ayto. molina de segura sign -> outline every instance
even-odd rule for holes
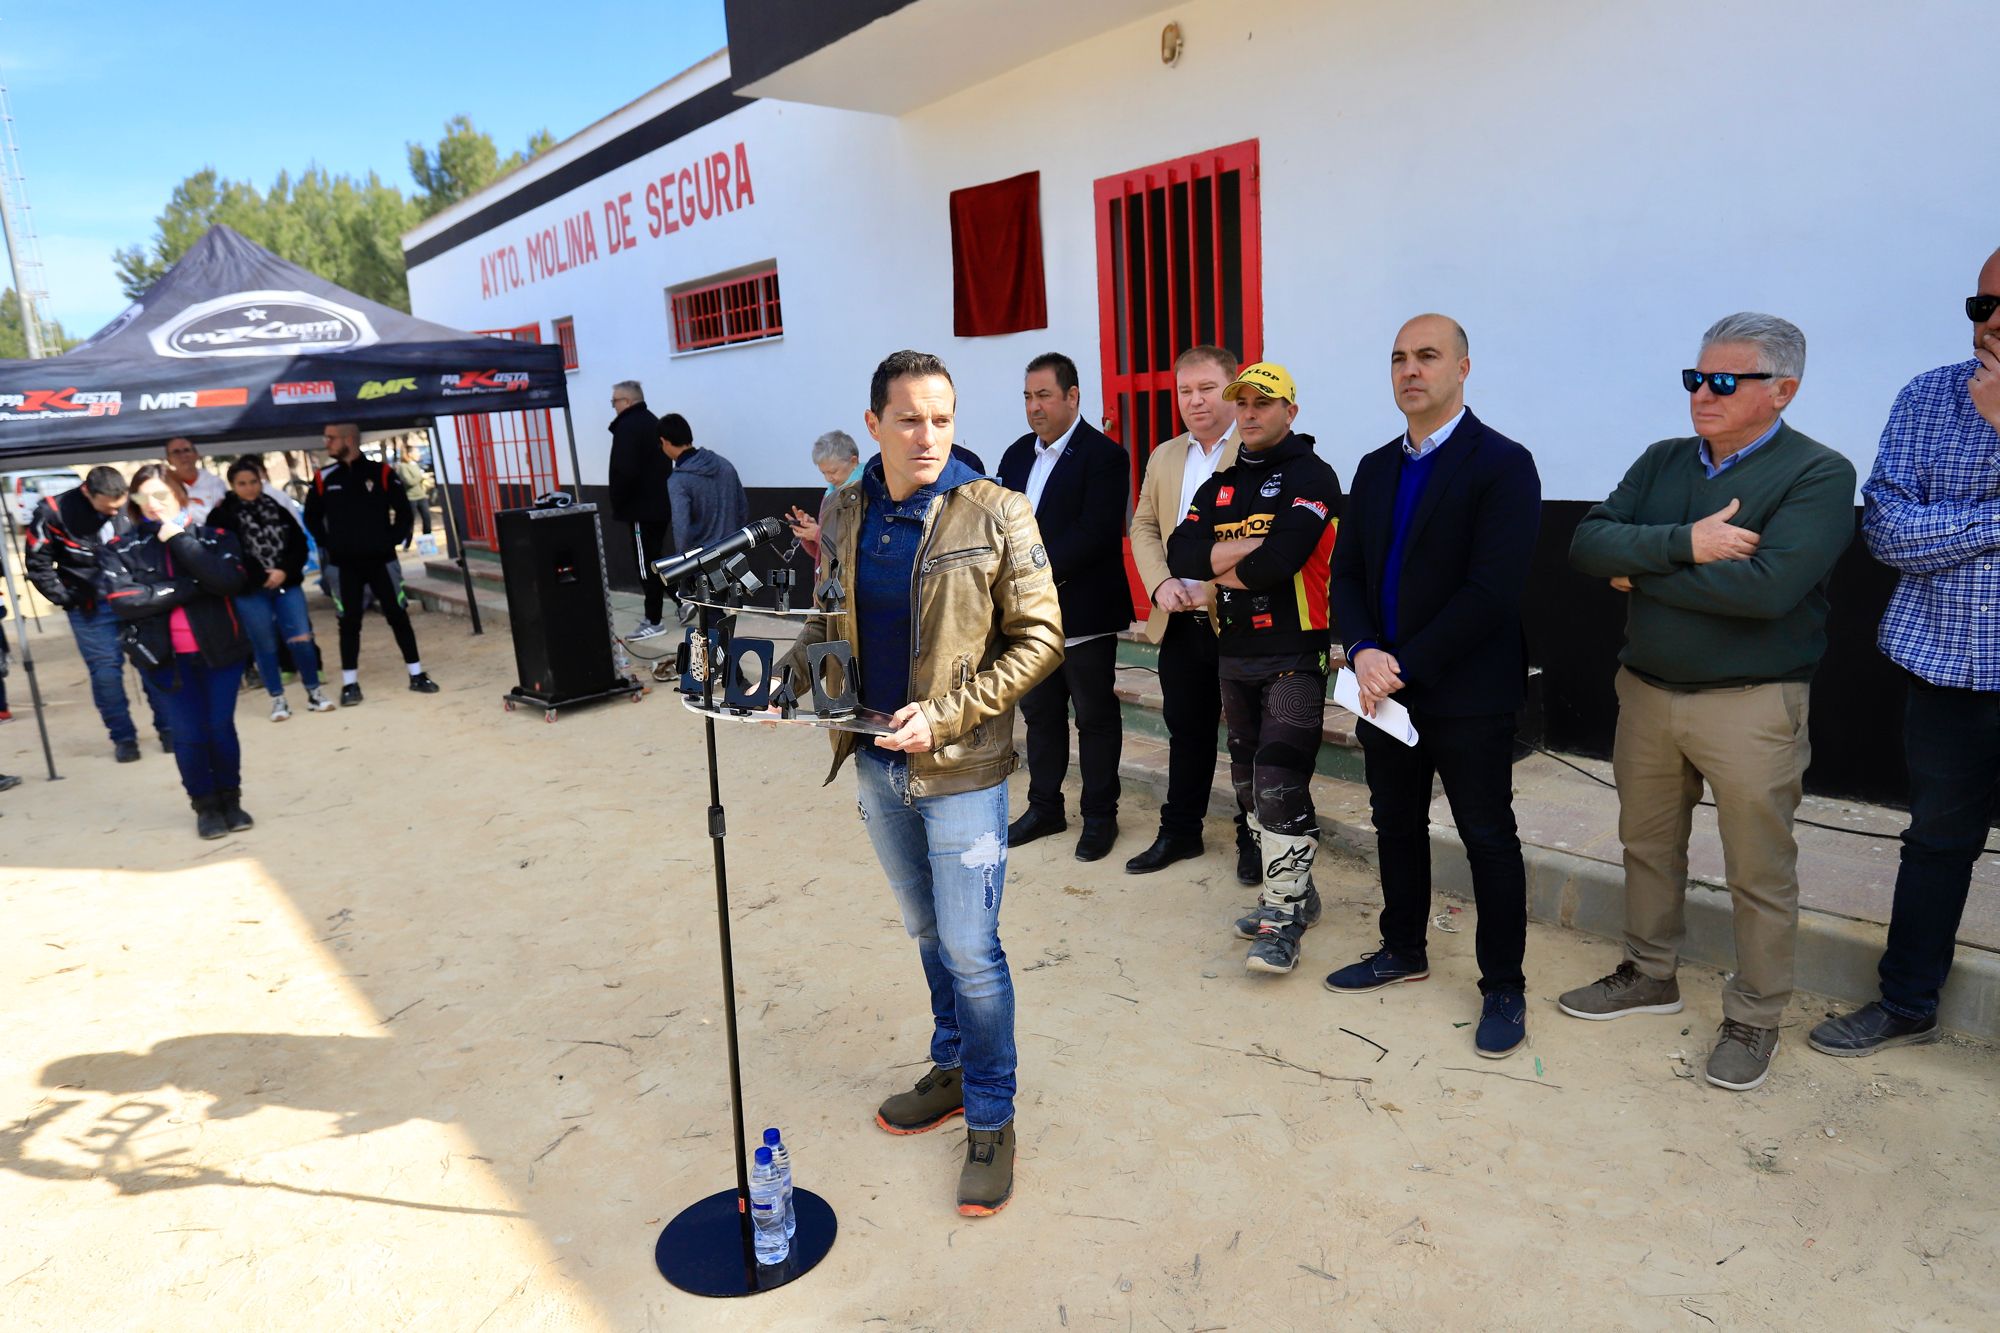
[[[501,246],[480,258],[481,297],[486,299],[639,246],[642,236],[657,240],[702,221],[755,204],[745,143],[738,141],[731,152],[718,150],[647,184],[637,197],[628,190],[528,234],[522,241]],[[635,202],[644,215],[635,217]]]

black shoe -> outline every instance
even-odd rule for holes
[[[1065,831],[1068,826],[1066,818],[1060,814],[1051,814],[1031,806],[1025,813],[1010,824],[1007,833],[1008,847],[1023,846],[1040,838]]]
[[[1813,1028],[1808,1038],[1811,1047],[1824,1054],[1842,1057],[1859,1056],[1892,1046],[1929,1043],[1937,1039],[1939,1031],[1935,1014],[1925,1019],[1910,1019],[1891,1013],[1877,1001],[1847,1015],[1830,1018]]]
[[[226,827],[229,832],[240,832],[254,827],[254,820],[241,806],[241,788],[219,789],[216,795]]]
[[[1118,827],[1115,818],[1084,819],[1083,830],[1076,845],[1075,858],[1081,862],[1093,862],[1106,856],[1116,841]]]
[[[1126,861],[1125,869],[1128,874],[1143,874],[1156,872],[1176,862],[1201,856],[1205,849],[1200,835],[1175,835],[1162,830],[1148,849]]]
[[[197,831],[199,836],[207,841],[226,837],[229,830],[219,797],[209,796],[191,799],[191,805],[197,815]]]
[[[174,744],[173,733],[171,729],[163,728],[158,731],[158,737],[163,753],[172,754],[174,750]]]
[[[428,676],[427,672],[419,672],[409,678],[409,689],[414,692],[426,694],[434,694],[440,692],[441,687]]]
[[[1237,853],[1236,876],[1240,884],[1247,886],[1260,886],[1263,881],[1263,866],[1260,845],[1256,834],[1246,826],[1238,825],[1236,832],[1236,843]]]
[[[116,762],[123,763],[137,762],[141,757],[141,750],[137,741],[134,739],[116,742],[114,748],[114,757]]]
[[[0,791],[4,791],[20,785],[22,780],[19,776],[0,774]]]
[[[340,698],[340,705],[344,707],[360,705],[363,701],[363,693],[358,683],[343,685]]]

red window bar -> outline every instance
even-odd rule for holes
[[[575,334],[573,317],[560,317],[551,321],[555,340],[561,346],[564,368],[567,372],[580,368]]]
[[[541,495],[560,486],[550,409],[530,409],[452,417],[458,440],[466,542],[498,550],[495,516],[500,510],[530,505]],[[537,343],[541,341],[538,323],[509,328],[482,331],[483,335]]]
[[[1136,500],[1151,449],[1186,428],[1179,418],[1173,362],[1181,351],[1198,343],[1220,343],[1248,363],[1261,358],[1261,257],[1258,141],[1251,140],[1097,180],[1094,187],[1104,433],[1126,447],[1130,460],[1128,509]],[[1136,615],[1143,618],[1150,608],[1127,543],[1126,562]]]
[[[783,333],[782,315],[777,268],[773,266],[746,275],[670,293],[676,352],[685,352],[777,337]]]

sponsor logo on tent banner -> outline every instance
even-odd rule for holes
[[[441,375],[439,388],[443,396],[460,396],[507,392],[526,391],[529,387],[531,376],[529,372],[506,372],[494,370]]]
[[[371,380],[363,383],[356,396],[361,400],[374,400],[416,390],[416,381],[414,376],[384,380]]]
[[[122,393],[118,391],[81,391],[71,386],[58,389],[31,390],[16,394],[0,394],[0,422],[12,420],[45,420],[84,416],[117,416],[122,410]]]
[[[317,381],[279,382],[271,386],[272,399],[275,404],[329,403],[337,400],[334,382],[326,380]]]
[[[305,291],[261,290],[241,292],[199,303],[147,334],[157,354],[180,358],[291,356],[371,346],[380,338],[364,312]]]
[[[141,394],[139,406],[141,411],[194,409],[199,408],[244,407],[248,402],[248,388],[233,388]]]

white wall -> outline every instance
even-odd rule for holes
[[[898,119],[764,101],[411,273],[414,308],[430,319],[476,328],[575,315],[584,369],[571,378],[587,482],[603,480],[610,382],[641,377],[655,411],[679,410],[758,487],[812,483],[805,448],[825,428],[859,429],[869,370],[885,351],[912,345],[944,354],[961,388],[961,435],[991,462],[1020,431],[1019,368],[1035,352],[1065,349],[1084,367],[1086,409],[1100,415],[1092,182],[1100,176],[1250,137],[1261,140],[1266,355],[1290,366],[1302,386],[1301,422],[1341,472],[1399,428],[1383,375],[1392,333],[1407,314],[1441,308],[1467,325],[1474,350],[1470,402],[1490,422],[1535,448],[1550,499],[1599,499],[1647,441],[1689,430],[1678,376],[1705,325],[1736,309],[1765,309],[1801,324],[1811,346],[1805,386],[1790,420],[1867,467],[1892,395],[1914,373],[1970,354],[1960,302],[2000,231],[2000,183],[1981,110],[2000,41],[2000,7],[1987,0],[1930,0],[1897,8],[1791,0],[1512,4],[1438,0],[1425,8],[1299,0],[1201,0],[1082,43]],[[524,289],[482,301],[476,255],[577,209],[624,190],[638,191],[668,169],[741,140],[751,158],[756,204]],[[1031,169],[1040,169],[1051,327],[993,339],[952,338],[947,191]],[[782,342],[670,359],[663,287],[773,255],[779,260],[787,330]],[[1159,65],[1158,26],[1179,20],[1188,44],[1178,68]]]

